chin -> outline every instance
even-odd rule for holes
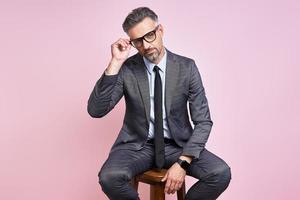
[[[158,60],[159,56],[154,54],[145,56],[149,61],[153,63]]]
[[[152,62],[153,62],[159,59],[159,52],[158,51],[154,51],[153,53],[145,55],[146,58]]]

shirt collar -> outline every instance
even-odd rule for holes
[[[165,53],[161,60],[158,64],[155,64],[151,62],[143,56],[143,59],[147,69],[150,74],[154,71],[153,70],[154,66],[158,66],[162,72],[165,72],[166,67],[167,55],[167,50],[166,52],[165,47],[163,50]]]

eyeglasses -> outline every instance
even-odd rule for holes
[[[143,44],[143,40],[144,40],[149,43],[153,42],[156,38],[156,32],[159,26],[158,24],[155,29],[147,33],[143,36],[132,40],[130,40],[130,44],[136,48],[138,48],[142,46]]]

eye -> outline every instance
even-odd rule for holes
[[[146,38],[152,38],[155,34],[154,30],[153,32],[151,32],[145,35]]]
[[[138,39],[134,39],[133,42],[134,43],[138,43],[142,42],[142,38],[136,38]]]

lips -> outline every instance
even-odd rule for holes
[[[155,49],[151,49],[147,51],[146,50],[146,54],[154,53]]]

